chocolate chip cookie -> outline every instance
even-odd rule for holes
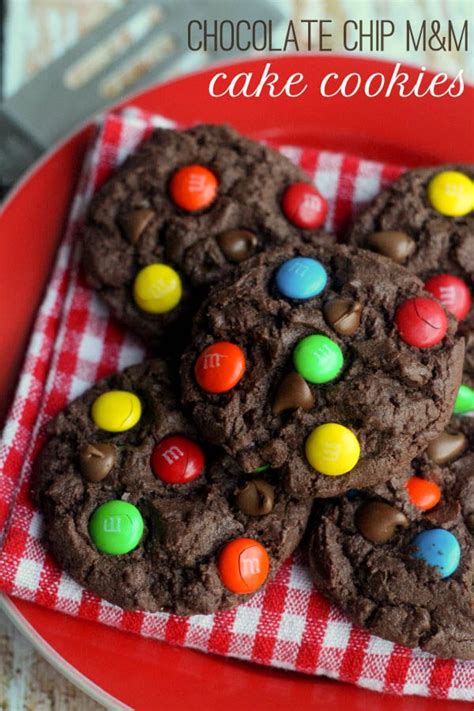
[[[351,619],[372,633],[406,646],[416,647],[441,656],[474,660],[474,418],[459,418],[452,421],[445,432],[432,443],[424,455],[414,462],[410,478],[405,475],[393,479],[386,486],[366,491],[356,491],[338,501],[318,502],[309,548],[310,565],[317,588],[343,608]]]
[[[474,311],[472,303],[474,282],[474,165],[469,165],[455,166],[440,166],[408,171],[375,198],[366,210],[357,217],[349,234],[349,243],[387,255],[420,277],[427,287],[460,321],[460,329],[466,338],[465,379],[467,384],[474,385]]]
[[[266,253],[253,259],[222,287],[215,287],[195,318],[192,341],[181,362],[182,393],[203,438],[234,455],[246,472],[266,464],[280,468],[288,490],[300,497],[330,497],[355,487],[366,487],[388,479],[404,464],[408,464],[443,429],[450,416],[461,375],[464,344],[456,335],[457,322],[424,290],[418,278],[386,258],[352,247],[321,244]]]
[[[169,370],[163,361],[155,360],[131,368],[98,383],[53,420],[49,429],[50,439],[39,458],[32,495],[44,514],[46,544],[57,561],[78,583],[124,609],[167,610],[182,614],[206,613],[236,605],[258,590],[300,542],[309,514],[309,506],[284,492],[274,471],[245,476],[234,461],[198,444],[194,428],[183,414]]]
[[[207,288],[232,270],[235,265],[258,253],[292,241],[311,241],[320,235],[327,208],[325,200],[309,182],[308,176],[281,154],[242,136],[227,126],[199,125],[184,131],[157,129],[124,164],[94,198],[83,231],[83,267],[88,284],[100,293],[118,320],[153,344],[165,345],[159,338],[167,328],[178,321],[184,330],[183,317],[193,311]]]

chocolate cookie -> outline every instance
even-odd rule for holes
[[[349,242],[385,255],[402,264],[422,279],[426,286],[460,321],[460,328],[466,338],[466,353],[465,368],[467,384],[474,385],[474,309],[472,305],[474,276],[474,165],[442,166],[408,171],[381,193],[375,199],[363,213],[357,217],[349,234]]]
[[[155,359],[102,381],[74,402],[50,424],[51,439],[42,452],[33,485],[33,495],[44,515],[46,544],[61,567],[83,586],[120,607],[153,611],[170,610],[180,614],[207,613],[238,604],[262,586],[299,543],[309,515],[309,505],[296,500],[284,492],[274,472],[245,477],[234,461],[197,445],[194,428],[184,416],[165,362]]]
[[[199,125],[185,131],[158,129],[139,148],[104,186],[93,200],[83,232],[83,264],[87,283],[100,293],[119,321],[156,345],[165,328],[193,310],[207,287],[217,282],[237,264],[258,253],[292,241],[310,241],[322,234],[319,229],[326,215],[326,203],[309,181],[308,176],[281,154],[242,136],[227,126]]]
[[[352,247],[322,245],[277,251],[254,258],[221,288],[215,287],[197,315],[191,345],[182,357],[182,395],[204,439],[222,446],[249,472],[264,464],[281,468],[289,491],[300,497],[332,497],[354,487],[370,486],[387,479],[418,454],[443,429],[450,416],[461,375],[464,341],[456,337],[456,321],[423,289],[420,280],[388,259]]]
[[[340,500],[322,503],[317,509],[309,549],[310,566],[317,587],[344,610],[352,620],[374,634],[410,647],[419,646],[424,650],[441,656],[474,659],[474,418],[457,418],[414,464],[414,476],[394,478],[385,486],[373,490],[353,492]]]

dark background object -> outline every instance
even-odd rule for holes
[[[48,65],[11,97],[6,98],[0,105],[0,183],[3,193],[47,149],[87,118],[104,109],[112,102],[180,72],[180,64],[192,54],[187,45],[189,20],[236,21],[242,17],[241,4],[203,0],[133,0],[111,14],[62,55]],[[270,0],[253,0],[245,9],[245,19],[251,23],[257,20],[271,21],[276,29],[284,16]],[[237,55],[239,51],[236,47],[230,51],[195,52],[194,56],[199,67]],[[256,32],[257,41],[262,34],[260,30]]]

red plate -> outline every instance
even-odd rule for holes
[[[176,648],[101,625],[72,618],[23,601],[4,598],[3,607],[48,659],[79,685],[109,707],[119,702],[135,709],[163,708],[167,711],[200,709],[238,711],[243,708],[264,709],[271,703],[273,711],[287,711],[294,708],[334,710],[344,707],[379,709],[382,703],[386,711],[452,711],[471,708],[468,703],[437,701],[415,697],[386,697],[345,684],[284,672]],[[374,159],[408,165],[463,161],[474,162],[474,148],[467,119],[473,112],[474,89],[468,87],[461,98],[368,98],[359,94],[354,97],[324,99],[319,95],[318,83],[327,72],[360,72],[364,78],[375,71],[391,76],[392,64],[347,58],[302,56],[271,60],[274,69],[284,78],[296,71],[303,72],[310,89],[299,98],[210,98],[207,84],[217,70],[205,71],[153,88],[124,102],[189,123],[199,120],[230,123],[254,138],[273,138],[289,143],[350,152]],[[9,305],[0,322],[0,400],[4,408],[13,389],[32,323],[64,225],[90,131],[90,125],[81,129],[42,160],[24,179],[7,201],[0,216],[0,303]],[[260,74],[267,59],[224,66],[229,75],[244,71]],[[415,76],[416,68],[406,69]]]

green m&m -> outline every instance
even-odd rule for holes
[[[338,344],[322,334],[305,336],[297,345],[293,354],[293,362],[298,373],[307,381],[311,383],[320,384],[328,382],[336,378],[342,369],[344,362],[343,354]]]
[[[454,414],[458,415],[461,414],[465,414],[469,412],[474,411],[474,390],[465,384],[461,384],[459,388],[457,396],[455,402],[454,410]]]
[[[112,500],[103,504],[96,509],[91,517],[89,524],[89,534],[99,551],[112,555],[119,555],[128,553],[138,545],[143,535],[144,525],[142,516],[137,507],[125,501],[119,500]]]

